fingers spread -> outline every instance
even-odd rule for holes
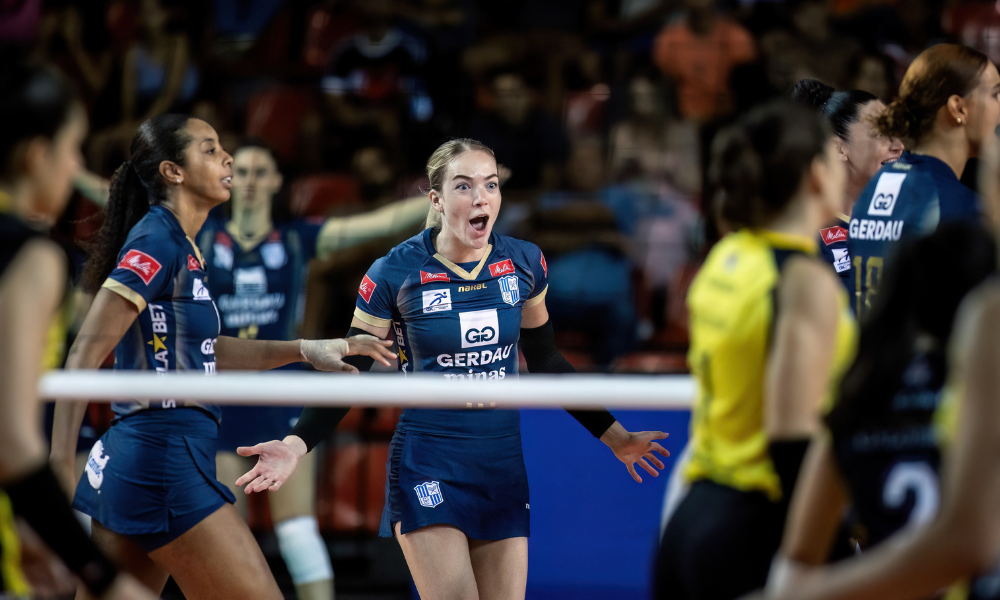
[[[255,479],[259,474],[256,467],[255,467],[249,471],[239,478],[235,483],[236,486],[240,487],[249,482]]]
[[[660,445],[656,443],[652,443],[652,451],[657,452],[666,457],[671,456],[669,451],[668,451]]]
[[[669,434],[664,432],[645,432],[651,434],[648,439],[652,440],[659,439],[665,439],[669,437]]]
[[[660,461],[653,453],[649,453],[645,455],[644,454],[644,458],[651,462],[659,469],[663,469],[665,465],[662,461]]]
[[[659,472],[648,464],[644,459],[640,458],[636,461],[642,468],[653,476],[658,477]]]
[[[632,464],[628,464],[627,467],[628,470],[631,475],[636,482],[641,483],[642,481],[641,477],[637,474]]]

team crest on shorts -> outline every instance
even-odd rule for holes
[[[85,471],[87,475],[89,483],[95,490],[99,490],[103,482],[104,474],[104,470],[111,456],[104,455],[104,448],[102,440],[98,440],[92,448],[85,467]]]
[[[520,297],[519,296],[518,279],[516,275],[510,275],[501,278],[498,280],[504,302],[513,306],[517,303]]]
[[[420,484],[414,487],[419,501],[422,506],[431,508],[435,507],[443,502],[443,496],[440,488],[440,484],[437,480]]]

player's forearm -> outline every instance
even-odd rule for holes
[[[838,563],[834,567],[819,569],[805,576],[795,590],[782,597],[803,600],[898,600],[928,596],[974,572],[979,565],[969,551],[964,539],[944,519],[931,524],[912,541],[903,545],[886,543],[860,557]]]
[[[80,428],[83,422],[87,407],[87,403],[78,401],[57,401],[55,406],[50,454],[50,462],[66,490],[71,496],[75,477],[75,460],[76,450]]]
[[[303,360],[300,349],[300,341],[253,340],[236,338],[221,335],[217,340],[215,347],[215,353],[218,370],[267,370],[280,367]]]
[[[335,252],[363,244],[384,237],[396,235],[416,228],[426,217],[428,206],[427,197],[419,196],[396,202],[371,212],[348,217],[329,219],[321,229],[317,243],[317,256],[322,259]]]

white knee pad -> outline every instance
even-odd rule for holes
[[[334,575],[327,548],[320,534],[315,517],[305,516],[286,520],[276,525],[275,529],[281,553],[294,584],[299,585],[318,581],[334,579]]]

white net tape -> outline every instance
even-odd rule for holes
[[[571,375],[554,376],[532,375],[496,381],[442,379],[441,375],[411,376],[403,377],[397,374],[369,374],[354,376],[338,374],[275,372],[269,373],[233,372],[207,376],[200,374],[157,375],[150,373],[102,371],[53,371],[42,377],[39,394],[46,399],[101,401],[152,400],[169,399],[209,404],[432,407],[443,408],[617,408],[681,410],[690,408],[695,394],[694,382],[687,376]]]

